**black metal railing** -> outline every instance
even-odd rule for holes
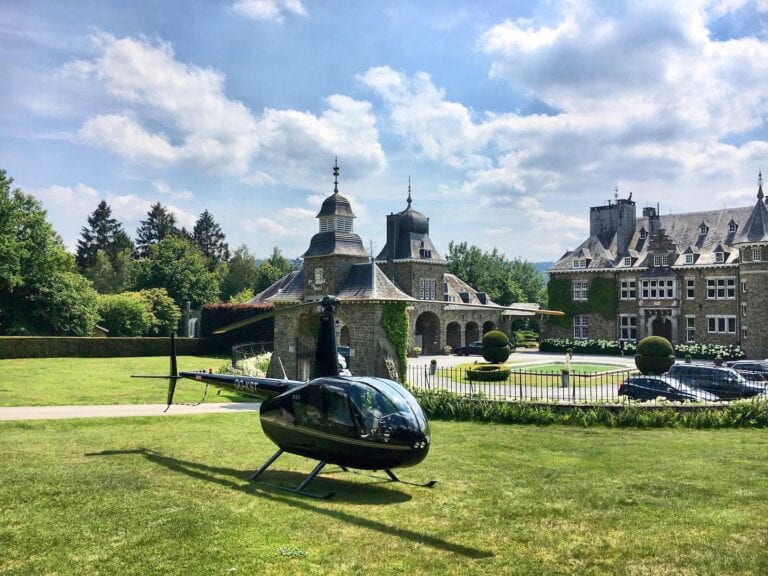
[[[703,370],[699,373],[690,373],[676,377],[666,374],[659,376],[644,376],[637,371],[623,368],[598,372],[580,372],[578,367],[568,370],[539,372],[535,366],[510,367],[508,376],[499,381],[482,381],[473,376],[472,372],[461,366],[450,367],[410,366],[408,372],[408,384],[415,389],[428,390],[444,390],[461,395],[477,395],[494,400],[576,404],[650,403],[667,404],[671,402],[717,404],[739,399],[767,399],[768,382],[734,378],[732,374]]]

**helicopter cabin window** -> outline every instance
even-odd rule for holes
[[[299,391],[300,397],[300,402],[294,402],[294,407],[296,418],[296,423],[299,425],[312,427],[316,428],[322,425],[323,417],[323,402],[320,386],[308,386]]]
[[[397,407],[383,394],[378,390],[363,383],[350,383],[349,392],[349,397],[354,408],[355,419],[360,431],[360,435],[364,437],[377,434],[383,419],[399,411]]]
[[[347,396],[342,388],[334,386],[326,385],[323,389],[328,426],[335,429],[348,432],[354,428],[349,404],[347,400]]]

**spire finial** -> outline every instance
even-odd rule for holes
[[[338,194],[338,179],[340,168],[339,170],[338,163],[338,159],[339,158],[335,157],[335,161],[333,169],[334,181],[334,194]]]
[[[409,175],[408,180],[408,196],[407,200],[408,208],[410,208],[412,203],[411,188],[411,180]]]
[[[763,200],[764,194],[762,188],[762,176],[761,169],[760,169],[758,178],[758,182],[759,186],[757,196],[759,200]]]

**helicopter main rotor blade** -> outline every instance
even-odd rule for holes
[[[264,312],[219,328],[213,331],[213,334],[221,334],[264,320],[271,318],[288,311],[310,306],[317,306],[321,304],[319,301],[317,302],[311,302],[283,307]]]
[[[496,305],[492,306],[481,304],[476,304],[460,302],[440,302],[452,307],[460,307],[479,310],[506,310],[524,312],[535,315],[564,316],[565,312],[557,310],[554,310],[530,308],[519,306],[506,306]]]

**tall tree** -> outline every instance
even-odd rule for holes
[[[88,281],[76,273],[74,258],[65,249],[61,239],[46,220],[46,214],[39,202],[19,189],[12,189],[13,180],[0,168],[0,334],[13,334],[88,335],[96,321],[96,294]]]
[[[208,210],[205,210],[199,217],[194,227],[192,235],[194,241],[202,253],[209,261],[209,268],[212,270],[221,262],[229,260],[229,250],[225,235],[218,224]]]
[[[546,298],[544,278],[532,264],[518,259],[510,261],[495,248],[490,252],[485,252],[475,246],[468,246],[466,242],[458,244],[450,242],[447,260],[447,270],[460,278],[478,290],[486,292],[493,301],[502,305],[508,305],[514,302],[535,302],[543,304]]]
[[[137,284],[140,288],[165,288],[178,306],[184,310],[187,302],[196,307],[206,303],[217,301],[219,293],[218,275],[209,271],[204,257],[194,245],[179,237],[170,236],[149,247],[147,257],[140,262]]]
[[[284,257],[278,247],[274,247],[270,258],[261,262],[258,269],[258,277],[255,289],[257,293],[268,287],[289,272],[293,270],[293,266],[289,260]]]
[[[102,200],[94,211],[88,218],[88,226],[83,226],[81,230],[81,237],[77,244],[76,261],[79,270],[83,272],[95,264],[98,252],[102,250],[113,263],[115,256],[120,252],[127,249],[133,250],[135,246],[117,219],[112,217],[112,211],[106,201]]]
[[[251,290],[255,292],[257,284],[259,280],[259,266],[255,258],[249,251],[246,245],[244,244],[237,248],[227,264],[226,271],[223,276],[221,282],[221,299],[224,301],[229,301],[233,295],[237,294],[245,290]]]
[[[179,234],[179,231],[176,225],[176,217],[158,202],[152,205],[146,219],[140,222],[140,226],[137,230],[137,237],[136,242],[139,253],[142,257],[148,254],[150,246],[154,245],[167,237]]]

